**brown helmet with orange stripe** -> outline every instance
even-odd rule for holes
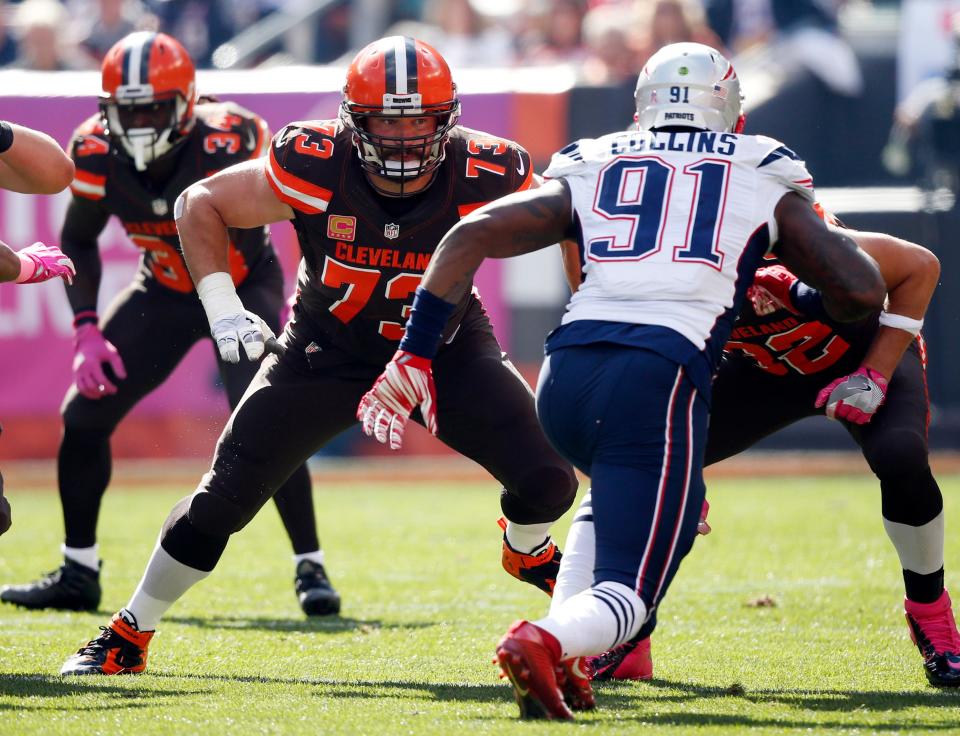
[[[353,138],[363,169],[372,175],[402,181],[420,177],[435,170],[443,160],[446,141],[460,114],[460,104],[448,65],[441,55],[428,44],[410,37],[392,36],[375,41],[360,51],[349,66],[339,115],[345,127],[353,133]],[[434,118],[437,124],[432,132],[415,136],[390,136],[371,132],[369,122],[375,118]]]
[[[119,41],[107,52],[102,65],[102,92],[100,106],[108,134],[132,160],[139,171],[145,170],[148,164],[174,149],[194,125],[194,107],[196,99],[194,64],[185,48],[168,34],[150,32],[134,32]]]

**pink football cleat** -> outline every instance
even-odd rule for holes
[[[632,680],[650,680],[653,676],[653,668],[650,636],[639,640],[631,640],[600,655],[588,658],[588,664],[593,672],[592,680],[609,680],[613,679]]]
[[[905,599],[905,613],[911,637],[923,657],[925,673],[930,684],[939,687],[960,687],[960,637],[952,610],[952,604],[948,593],[945,589],[938,600],[932,603],[924,604]]]
[[[522,719],[556,719],[569,720],[573,718],[573,714],[566,704],[557,679],[557,669],[560,663],[561,652],[559,643],[551,634],[529,622],[520,620],[514,623],[499,643],[496,650],[496,659],[505,675],[512,683]]]

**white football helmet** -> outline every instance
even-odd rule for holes
[[[708,46],[696,43],[675,43],[662,48],[650,58],[638,78],[635,94],[638,127],[642,130],[672,126],[690,127],[721,132],[741,132],[744,122],[740,84],[732,65],[722,54]]]

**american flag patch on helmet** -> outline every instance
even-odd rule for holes
[[[713,85],[713,96],[718,97],[722,99],[726,99],[728,93],[727,89],[717,84]]]

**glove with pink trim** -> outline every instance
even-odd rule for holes
[[[862,365],[858,370],[847,376],[836,379],[819,392],[815,402],[815,408],[825,407],[825,413],[829,418],[845,420],[855,424],[867,424],[884,402],[887,389],[887,381],[879,372]]]
[[[426,427],[433,435],[437,435],[436,394],[432,373],[431,360],[399,349],[387,365],[370,390],[362,397],[357,410],[357,418],[362,424],[364,433],[395,450],[401,448],[404,431],[410,414],[419,405]]]
[[[107,376],[104,370],[104,364],[109,365],[116,377],[120,379],[126,378],[126,372],[121,358],[117,350],[103,335],[96,324],[91,322],[79,325],[76,329],[73,368],[76,386],[80,394],[89,399],[97,399],[117,393],[117,388]]]
[[[48,246],[40,242],[37,242],[17,252],[21,264],[20,275],[15,279],[16,283],[40,283],[58,277],[63,278],[68,284],[72,284],[76,271],[72,260],[68,257],[56,246]]]
[[[758,316],[764,316],[780,309],[787,309],[795,314],[799,312],[793,304],[791,296],[791,287],[798,281],[797,277],[781,265],[762,267],[756,271],[754,282],[748,289],[746,295]]]

